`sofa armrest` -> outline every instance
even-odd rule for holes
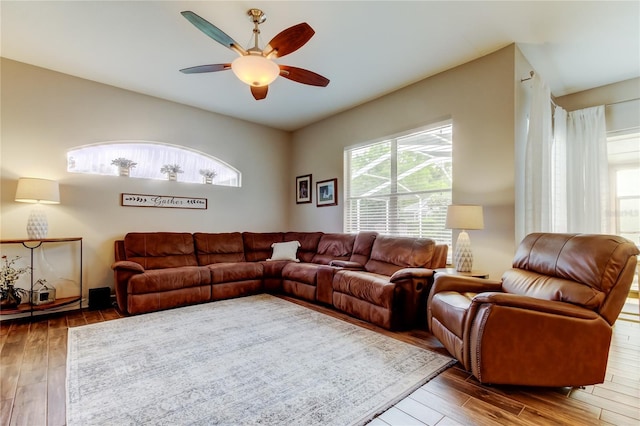
[[[594,311],[567,303],[542,300],[520,295],[490,292],[476,295],[469,309],[464,331],[464,365],[480,382],[496,384],[523,384],[548,387],[571,386],[601,383],[604,379],[611,335],[611,326]]]
[[[390,282],[395,282],[406,279],[421,278],[429,278],[433,276],[435,272],[431,269],[423,268],[404,268],[395,272],[390,278]]]
[[[145,272],[145,269],[139,263],[128,261],[116,261],[111,266],[114,272],[114,285],[117,303],[121,311],[128,313],[128,298],[127,289],[129,280],[134,276]]]
[[[329,265],[334,267],[338,267],[351,270],[364,270],[364,265],[361,264],[357,262],[352,261],[340,260],[332,260],[329,264]]]
[[[141,272],[141,273],[145,272],[145,270],[143,266],[135,262],[129,261],[117,261],[112,264],[111,267],[114,270],[128,270],[136,272]]]
[[[444,291],[453,291],[462,293],[467,292],[475,293],[490,292],[496,292],[501,290],[502,285],[501,281],[470,277],[444,274],[436,274],[434,281],[432,293],[433,294]]]
[[[472,304],[491,304],[522,309],[544,313],[582,319],[595,319],[600,316],[594,311],[565,302],[544,300],[522,295],[493,292],[487,292],[476,295],[472,300]]]

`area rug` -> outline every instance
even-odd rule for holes
[[[453,359],[397,340],[270,295],[259,295],[146,314],[69,329],[67,365],[67,425],[337,425],[364,424],[454,363]]]

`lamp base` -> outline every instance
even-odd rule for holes
[[[40,208],[34,208],[31,212],[28,218],[27,225],[27,234],[29,239],[35,240],[42,239],[46,238],[48,231],[48,223],[45,211]]]
[[[460,272],[471,272],[473,264],[473,257],[470,240],[467,232],[463,230],[459,234],[456,244],[456,247],[454,253],[454,262],[456,270]]]

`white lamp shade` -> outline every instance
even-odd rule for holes
[[[268,85],[274,81],[278,76],[280,72],[280,68],[272,61],[260,55],[255,55],[249,54],[235,59],[232,63],[231,68],[235,75],[243,82],[251,86],[259,87]]]
[[[446,223],[445,226],[449,229],[461,229],[466,230],[483,229],[484,227],[482,206],[478,205],[449,205],[447,211]]]
[[[56,204],[60,204],[59,186],[57,181],[37,178],[19,178],[15,197],[15,201],[29,203]]]

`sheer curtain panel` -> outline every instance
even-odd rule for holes
[[[580,110],[568,113],[567,132],[567,218],[568,232],[594,233],[605,233],[610,232],[606,215],[608,211],[609,199],[608,166],[605,114],[604,105]]]
[[[551,201],[552,197],[551,188],[551,157],[552,141],[551,97],[549,87],[542,81],[538,75],[533,75],[533,93],[528,128],[525,158],[525,235],[534,232],[551,232],[552,214]]]

